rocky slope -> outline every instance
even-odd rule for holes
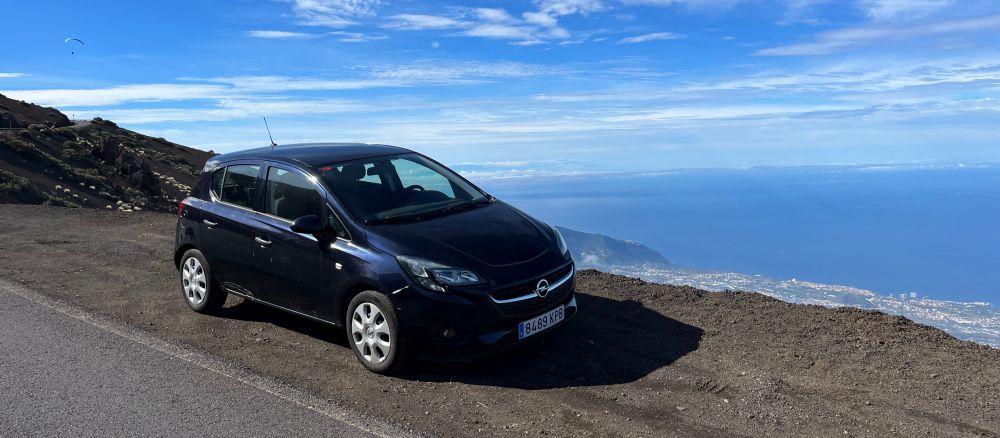
[[[0,94],[0,203],[21,203],[122,210],[126,211],[141,210],[173,211],[178,201],[186,195],[205,162],[213,153],[178,145],[160,138],[153,138],[119,127],[112,122],[99,119],[85,122],[73,122],[57,110],[10,99]]]

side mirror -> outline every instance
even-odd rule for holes
[[[318,234],[326,229],[325,225],[322,221],[319,216],[313,215],[308,215],[296,218],[291,226],[292,231],[298,233]]]

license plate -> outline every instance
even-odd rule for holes
[[[555,325],[563,320],[565,315],[565,308],[561,304],[560,306],[536,317],[519,323],[518,327],[519,335],[519,339],[521,339],[534,335],[547,329]]]

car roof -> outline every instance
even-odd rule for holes
[[[310,167],[337,162],[387,155],[412,152],[404,148],[386,145],[358,143],[304,143],[300,144],[280,145],[273,148],[269,147],[257,148],[218,155],[210,159],[206,164],[206,168],[214,167],[223,162],[235,160],[269,160],[304,165]]]

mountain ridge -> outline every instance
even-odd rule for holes
[[[207,159],[214,154],[120,128],[112,122],[96,118],[91,121],[72,121],[58,110],[11,99],[0,94],[0,203],[17,203],[111,209],[130,211],[145,209],[168,212],[176,211],[177,202],[185,197]]]

